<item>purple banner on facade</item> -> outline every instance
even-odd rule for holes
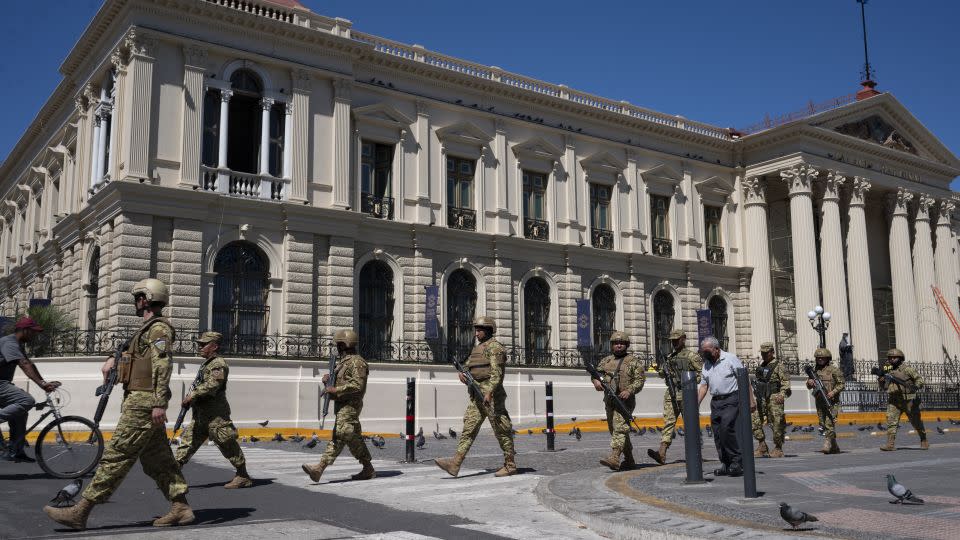
[[[434,285],[425,286],[426,305],[425,310],[425,339],[439,339],[439,326],[437,309],[438,305],[438,301],[439,287]]]
[[[699,349],[699,344],[705,337],[714,336],[712,320],[712,313],[710,309],[700,309],[696,311],[696,315],[698,335],[698,347]]]
[[[577,346],[581,348],[592,347],[591,324],[591,305],[589,299],[576,299],[577,317]]]

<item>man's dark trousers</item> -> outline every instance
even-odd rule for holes
[[[741,455],[736,432],[736,425],[739,414],[738,396],[737,391],[723,396],[711,397],[711,421],[717,453],[724,468],[742,469]]]

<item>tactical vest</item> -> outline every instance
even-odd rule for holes
[[[153,391],[154,387],[152,362],[148,353],[151,344],[149,342],[143,343],[150,328],[155,324],[162,323],[169,327],[172,341],[174,335],[174,331],[168,320],[162,317],[154,317],[144,323],[131,340],[129,348],[126,353],[122,354],[118,371],[118,380],[123,386],[125,391]],[[166,345],[171,348],[172,343]]]
[[[611,366],[614,371],[608,371],[604,368],[604,373],[609,379],[608,384],[615,388],[618,393],[627,390],[623,377],[622,377],[624,364],[627,364],[630,359],[630,353],[619,358],[613,355],[613,361],[608,361],[603,363],[603,367]]]
[[[780,392],[780,381],[770,382],[774,373],[775,367],[772,362],[766,365],[761,365],[756,368],[755,374],[757,382],[765,386],[767,390],[767,394],[778,393]]]
[[[469,356],[465,366],[476,381],[481,382],[489,379],[491,372],[491,361],[486,356],[486,349],[493,340],[488,340],[474,347]]]

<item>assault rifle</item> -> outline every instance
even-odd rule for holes
[[[900,385],[907,394],[914,393],[918,390],[911,382],[896,376],[886,370],[882,370],[877,367],[871,368],[871,373],[881,379],[885,386],[890,383],[894,383]]]
[[[468,369],[454,356],[451,359],[454,366],[457,371],[465,377],[468,389],[468,393],[482,404],[484,403],[484,395],[478,384]],[[490,405],[492,411],[492,404],[491,406]]]
[[[805,365],[804,370],[808,377],[814,381],[814,392],[816,396],[822,399],[826,407],[825,410],[827,414],[835,423],[836,419],[832,412],[832,404],[828,396],[822,381],[811,365]]]
[[[187,412],[191,407],[191,405],[181,405],[181,409],[173,428],[173,436],[179,430],[183,423]],[[198,368],[198,372],[186,395],[191,394],[203,380],[203,364]]]
[[[670,360],[662,356],[661,357],[662,376],[668,391],[669,398],[676,418],[681,417],[681,412],[677,398],[677,386],[670,369]]]
[[[332,349],[329,356],[328,365],[328,372],[329,378],[321,394],[323,398],[322,407],[322,415],[320,425],[320,429],[322,430],[324,426],[326,417],[329,413],[330,394],[326,390],[327,386],[335,386],[336,353],[336,349]]]
[[[603,379],[601,374],[594,364],[585,359],[584,364],[586,371],[590,374],[591,378],[599,381],[606,395],[610,397],[615,409],[619,412],[628,423],[634,425],[639,432],[641,428],[639,426],[631,413],[617,394]]]
[[[766,396],[769,383],[762,382],[755,378],[752,378],[751,381],[757,405],[756,407],[759,421],[761,426],[765,425],[767,420],[765,416],[765,409],[768,397]]]
[[[118,378],[118,368],[123,353],[129,348],[130,340],[128,339],[119,346],[117,348],[114,355],[114,365],[108,372],[106,380],[102,385],[97,387],[94,394],[100,398],[93,419],[94,424],[98,427],[104,413],[114,386]]]

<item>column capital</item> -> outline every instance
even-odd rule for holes
[[[839,201],[840,189],[846,182],[846,177],[839,171],[829,170],[826,179],[823,184],[824,188],[823,199],[831,201]]]
[[[945,226],[949,227],[951,224],[952,216],[956,206],[955,202],[951,199],[942,199],[938,207],[938,217],[937,226]]]
[[[275,102],[274,98],[263,97],[260,102],[261,109],[265,111],[269,111],[271,109]]]
[[[742,186],[745,199],[744,206],[753,205],[766,205],[766,182],[758,177],[754,176],[743,179]]]
[[[800,194],[810,194],[812,191],[812,182],[819,176],[819,171],[815,168],[804,163],[801,163],[792,167],[780,171],[781,178],[787,183],[789,190],[789,195],[792,196]]]
[[[154,36],[144,32],[140,29],[135,27],[129,30],[124,38],[123,43],[129,52],[131,57],[139,57],[153,59],[156,53],[158,41]]]
[[[418,116],[429,116],[429,107],[427,102],[423,100],[418,100],[415,102],[416,108],[416,112]],[[499,119],[496,121],[499,122]]]
[[[222,102],[229,103],[234,93],[232,89],[220,89],[220,98]]]
[[[907,217],[909,206],[915,195],[903,188],[898,188],[897,192],[891,192],[887,197],[887,203],[888,211],[894,216],[902,216]]]
[[[194,44],[183,46],[185,66],[203,69],[208,56],[207,48]]]
[[[293,88],[298,91],[304,93],[309,91],[312,77],[311,78],[310,72],[304,69],[292,70],[291,76],[292,75]]]
[[[111,53],[110,58],[111,63],[118,72],[123,72],[125,71],[130,59],[130,55],[122,47],[118,47]]]
[[[917,201],[917,212],[916,219],[918,220],[929,221],[930,217],[930,211],[935,203],[935,199],[928,194],[924,193],[917,193],[916,197]]]
[[[865,204],[866,192],[870,190],[872,186],[872,184],[864,178],[859,176],[855,176],[851,185],[851,197],[850,206],[864,206]]]
[[[333,84],[335,100],[349,102],[352,98],[352,92],[353,82],[347,79],[334,79]]]
[[[288,115],[292,115],[294,108],[292,100],[287,100],[289,101],[282,102],[282,103],[284,107],[285,115],[290,116]]]

